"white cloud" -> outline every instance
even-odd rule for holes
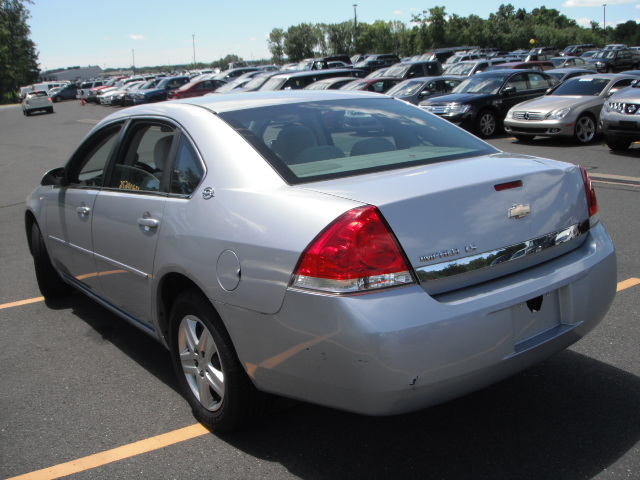
[[[392,13],[395,15],[403,15],[404,13],[404,12],[400,10],[396,10]]]
[[[129,37],[130,38],[134,40],[142,40],[146,38],[144,35],[132,34],[130,34]]]
[[[581,18],[577,18],[576,21],[580,26],[590,28],[592,19],[590,18],[583,17]]]
[[[566,0],[563,5],[565,7],[602,7],[604,2],[608,5],[614,5],[633,4],[638,2],[638,0]],[[637,4],[635,8],[640,8]]]

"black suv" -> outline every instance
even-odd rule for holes
[[[76,99],[78,84],[76,83],[71,83],[66,85],[60,90],[51,96],[53,102],[60,102],[61,100]]]
[[[492,136],[500,130],[504,118],[510,108],[518,103],[544,95],[548,89],[559,84],[559,80],[544,72],[529,70],[508,69],[482,72],[469,77],[453,89],[452,93],[423,101],[418,105],[423,109],[440,116],[475,133],[478,137],[487,138]]]
[[[596,70],[601,73],[605,72],[610,73],[618,72],[628,70],[637,70],[640,64],[640,54],[637,50],[625,48],[619,49],[603,50],[595,55],[589,63],[595,63]]]

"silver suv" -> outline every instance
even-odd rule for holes
[[[631,143],[640,139],[640,82],[636,81],[632,86],[621,90],[612,96],[604,103],[600,116],[600,126],[607,145],[612,151],[620,151],[628,149]]]

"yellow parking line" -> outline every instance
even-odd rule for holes
[[[32,472],[6,479],[7,480],[52,480],[95,468],[127,458],[156,450],[210,433],[210,431],[201,424],[196,424],[180,429],[109,450]],[[0,309],[13,307],[43,301],[43,296],[26,300],[4,304],[0,304]],[[618,283],[617,291],[624,290],[640,284],[640,278],[631,278]]]
[[[27,299],[25,300],[8,303],[4,304],[0,304],[0,309],[10,308],[23,305],[40,302],[40,301],[44,301],[44,297],[37,297],[35,298]]]
[[[208,434],[210,431],[200,424],[195,424],[190,426],[109,450],[61,464],[7,479],[8,480],[50,480],[74,474],[138,455],[163,448],[167,446]]]
[[[640,284],[640,279],[638,278],[631,278],[624,281],[618,283],[617,287],[617,291],[625,290],[626,289]]]

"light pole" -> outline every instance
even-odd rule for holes
[[[193,43],[193,57],[194,69],[196,65],[195,42],[195,36],[193,33],[192,37]]]
[[[132,63],[133,71],[135,74],[135,60],[134,49],[132,49]]]
[[[357,52],[357,8],[358,4],[353,4],[354,12],[354,48],[356,54]]]
[[[603,21],[604,35],[605,45],[606,43],[607,36],[606,27],[606,4],[603,4]]]

